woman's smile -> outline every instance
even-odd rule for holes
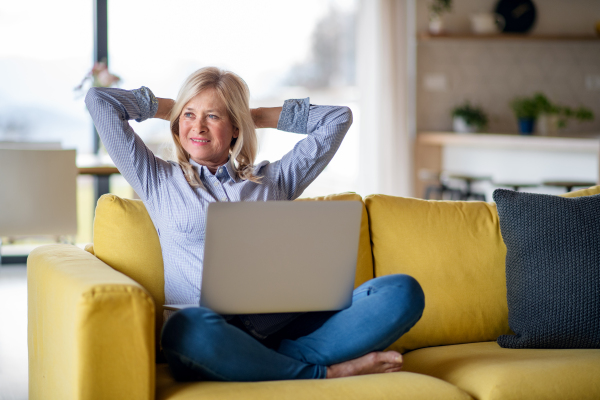
[[[206,145],[211,141],[207,139],[194,138],[190,138],[190,139],[194,145],[198,146],[202,146]]]

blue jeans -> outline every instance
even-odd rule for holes
[[[340,311],[303,314],[282,330],[263,341],[254,338],[241,327],[228,322],[220,315],[204,307],[184,309],[171,316],[163,328],[161,342],[163,350],[175,379],[183,380],[253,381],[325,378],[328,366],[357,358],[371,352],[384,350],[410,329],[421,317],[424,307],[424,294],[418,282],[410,276],[398,274],[380,277],[370,280],[354,290],[352,306]]]

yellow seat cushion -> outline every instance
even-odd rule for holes
[[[158,235],[147,211],[142,201],[122,198],[108,193],[100,198],[97,205],[94,223],[94,246],[85,249],[116,270],[123,273],[139,283],[151,293],[156,305],[156,334],[159,338],[163,320],[164,288],[164,270],[161,249]],[[368,280],[373,278],[373,267],[367,214],[363,204],[363,214],[361,226],[355,283],[358,286]],[[357,200],[362,202],[362,198],[356,193],[343,193],[321,197],[301,199],[305,201]]]
[[[402,273],[410,275],[417,279],[425,292],[425,308],[421,320],[406,334],[390,347],[401,352],[424,347],[495,340],[499,335],[509,333],[504,261],[506,250],[501,236],[495,204],[482,202],[430,201],[381,195],[373,195],[365,198],[370,224],[375,276]]]
[[[458,399],[465,400],[472,398],[456,387],[438,379],[423,375],[405,372],[358,376],[349,378],[310,380],[254,382],[249,383],[241,382],[190,382],[182,383],[174,381],[169,372],[166,364],[158,364],[157,369],[157,379],[156,400],[194,400],[198,399],[209,400],[233,400],[246,399],[269,400],[320,399],[336,400],[393,399],[427,400],[436,399]]]
[[[421,349],[405,354],[404,370],[429,375],[446,381],[462,389],[478,400],[554,399],[567,400],[600,399],[600,349],[503,349],[495,342],[485,342]]]

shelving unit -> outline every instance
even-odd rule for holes
[[[496,34],[482,34],[462,33],[450,34],[434,35],[427,33],[419,33],[417,36],[418,41],[422,42],[429,41],[441,41],[464,40],[476,40],[509,41],[583,41],[587,42],[592,41],[600,42],[600,37],[591,35],[568,35],[546,34],[512,34],[508,33]]]
[[[502,181],[520,182],[520,178],[529,181],[558,180],[552,176],[537,178],[520,177],[514,170],[536,170],[539,166],[532,167],[533,159],[546,163],[550,162],[554,165],[569,166],[574,159],[595,159],[596,177],[600,177],[600,132],[593,132],[575,137],[554,137],[531,135],[486,133],[482,134],[459,134],[451,132],[419,132],[415,140],[414,179],[414,193],[421,197],[430,181],[422,180],[421,171],[425,171],[433,176],[444,171],[458,172],[477,176],[486,175],[493,176],[508,169],[513,170],[512,176],[507,178],[501,178]],[[489,156],[474,169],[464,169],[462,165],[456,166],[456,152],[449,167],[445,161],[448,153],[454,150],[469,155],[460,160],[470,159],[474,156],[484,158]],[[505,163],[498,163],[500,152]],[[573,179],[559,178],[563,180],[579,180],[575,175]],[[584,179],[589,181],[589,176]]]

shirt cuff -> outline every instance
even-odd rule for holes
[[[307,134],[307,127],[309,111],[310,107],[309,98],[303,99],[291,99],[284,102],[283,108],[278,121],[277,129],[284,131],[296,133]]]
[[[140,111],[140,118],[135,119],[138,123],[150,118],[154,117],[158,109],[158,101],[150,89],[144,86],[137,89],[131,91],[138,103]]]

